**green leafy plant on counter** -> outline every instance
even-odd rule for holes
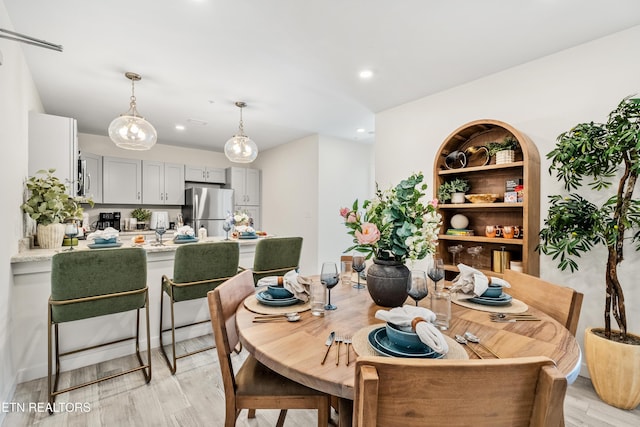
[[[29,195],[26,201],[21,205],[21,209],[31,217],[37,224],[46,225],[58,223],[62,223],[69,219],[82,219],[83,209],[79,198],[71,197],[66,186],[58,177],[54,176],[55,169],[48,170],[40,170],[26,181],[26,185]],[[93,207],[93,199],[81,200]]]
[[[518,142],[516,138],[510,135],[504,138],[502,142],[492,142],[487,145],[488,152],[489,156],[494,156],[498,152],[508,150],[518,150],[520,147]]]
[[[438,188],[438,197],[439,201],[443,203],[451,199],[451,193],[465,193],[469,191],[471,187],[467,179],[461,178],[456,178],[442,183]]]
[[[147,222],[151,217],[151,211],[147,209],[141,208],[137,208],[133,210],[132,211],[130,215],[130,216],[136,219],[137,221],[142,222]]]

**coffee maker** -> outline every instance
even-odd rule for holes
[[[95,227],[99,230],[103,230],[109,227],[113,228],[120,231],[120,227],[121,213],[119,212],[110,212],[106,213],[102,211],[99,215],[99,219]]]

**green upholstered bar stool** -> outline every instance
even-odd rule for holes
[[[303,237],[275,237],[260,240],[256,245],[253,267],[253,276],[255,285],[261,278],[269,276],[282,276],[287,272],[298,268],[303,241]]]
[[[147,265],[146,252],[141,248],[88,250],[58,253],[52,257],[51,294],[48,304],[48,400],[52,405],[57,395],[102,381],[141,370],[147,383],[151,380],[151,362],[147,276]],[[138,366],[104,377],[58,390],[61,357],[129,340],[135,340],[135,352],[139,362]],[[78,321],[94,317],[136,310],[136,332],[133,336],[60,353],[59,325],[67,322]],[[147,362],[143,362],[139,347],[140,331],[140,309],[145,309],[146,323]],[[55,380],[52,381],[53,364],[55,364]],[[51,351],[55,349],[54,360]],[[52,326],[54,334],[52,339]]]
[[[210,322],[209,318],[178,326],[175,325],[175,304],[179,302],[202,298],[206,298],[208,292],[238,273],[239,253],[239,247],[237,242],[214,242],[210,243],[185,244],[177,248],[175,256],[173,278],[169,279],[165,274],[162,278],[162,289],[160,309],[160,349],[171,370],[174,375],[177,368],[177,359],[182,358],[208,350],[213,349],[213,345],[179,355],[176,354],[175,330],[203,323]],[[169,328],[163,328],[164,294],[166,293],[169,300],[171,323]],[[172,358],[168,357],[163,344],[163,334],[171,330],[171,340]]]

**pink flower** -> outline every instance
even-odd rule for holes
[[[433,199],[428,203],[435,208],[437,208],[438,204],[438,199]]]
[[[342,218],[347,218],[348,213],[349,215],[350,209],[345,207],[344,208],[340,208],[340,216],[344,217]]]
[[[357,214],[354,212],[349,212],[347,217],[346,220],[347,223],[354,223],[358,222],[359,219]]]
[[[361,227],[361,231],[355,230],[355,236],[359,244],[373,244],[377,242],[380,238],[380,233],[376,225],[371,223],[363,223]]]

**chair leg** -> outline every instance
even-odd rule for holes
[[[282,409],[280,412],[277,422],[276,427],[283,427],[284,422],[287,414],[287,410],[286,409]]]
[[[141,366],[146,366],[146,368],[141,369],[146,382],[146,383],[150,383],[152,374],[151,365],[151,353],[150,336],[149,313],[149,308],[148,289],[145,295],[145,307],[146,321],[147,343],[147,364],[145,365],[142,359],[140,352],[139,344],[140,318],[140,309],[136,309],[136,355]]]
[[[318,427],[324,427],[328,426],[331,417],[330,416],[331,407],[330,403],[330,399],[327,395],[327,397],[323,397],[319,398],[318,413]]]
[[[251,419],[256,417],[256,409],[248,409],[248,418]]]
[[[177,367],[176,357],[175,334],[174,311],[173,300],[172,296],[168,295],[170,302],[171,324],[171,340],[172,356],[173,364],[166,353],[163,342],[163,306],[164,296],[165,292],[163,290],[161,295],[160,316],[159,336],[160,344],[160,348],[161,352],[165,359],[169,367],[172,374],[175,374]]]

